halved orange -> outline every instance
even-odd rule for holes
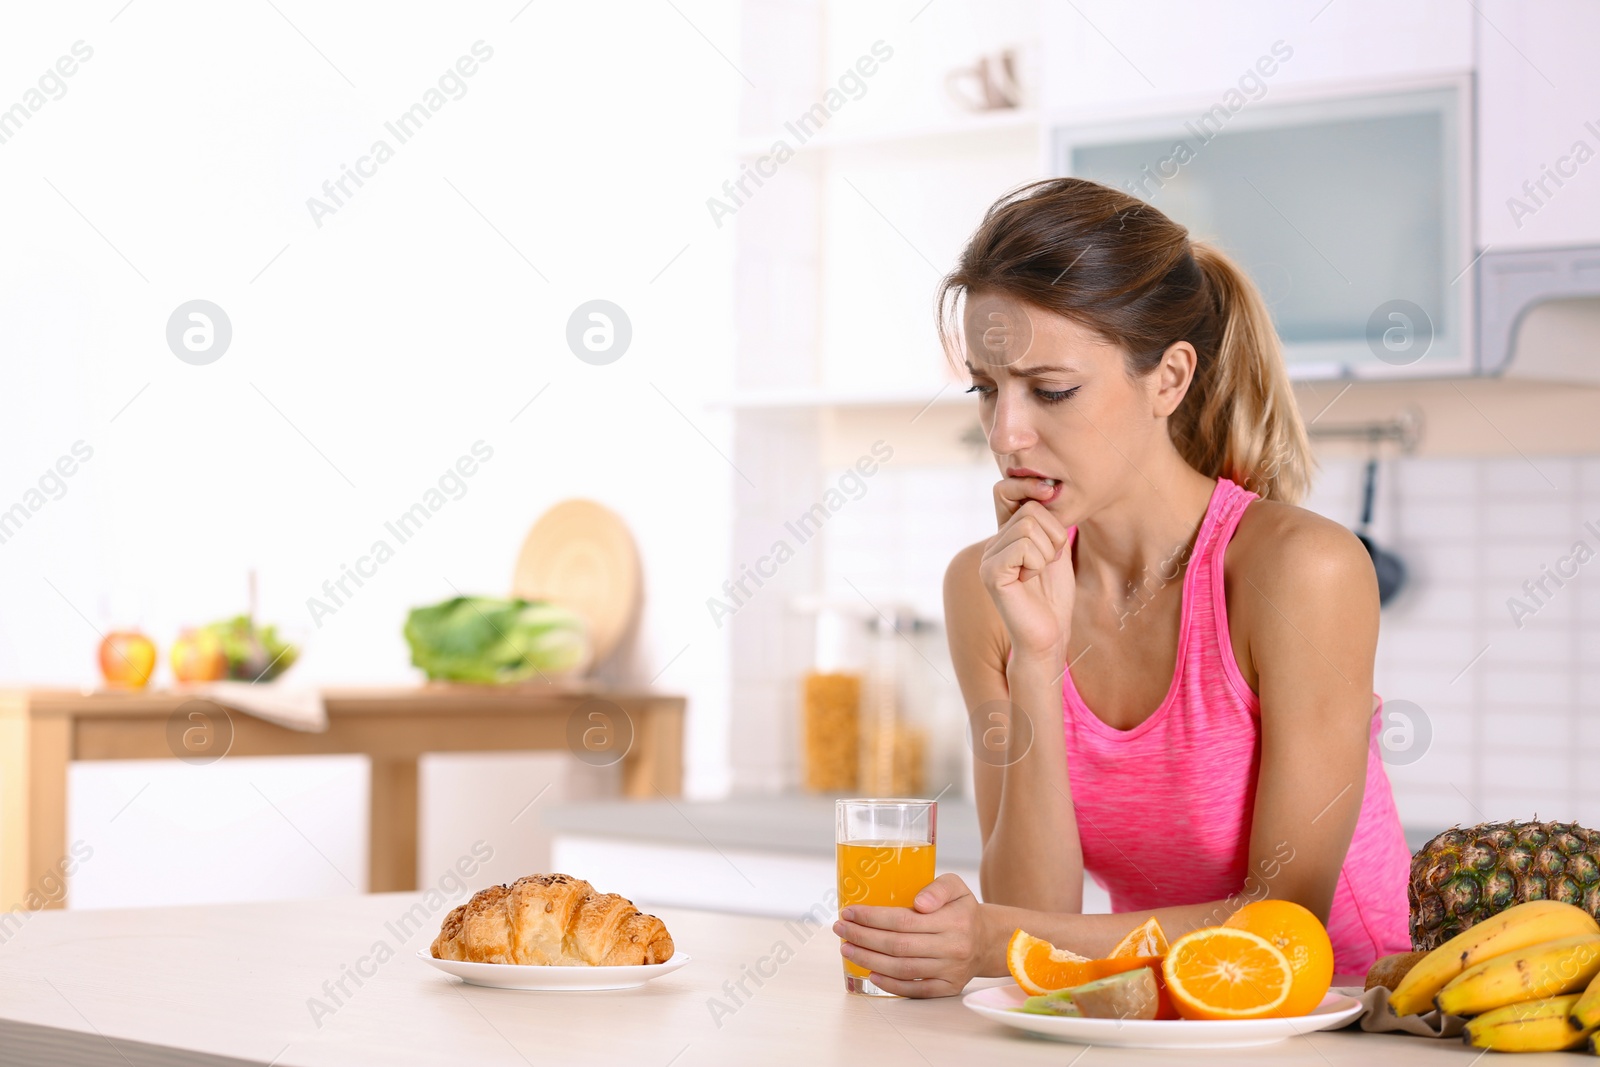
[[[1279,899],[1264,899],[1246,905],[1231,916],[1224,925],[1258,934],[1285,953],[1295,977],[1290,996],[1277,1014],[1296,1016],[1308,1014],[1319,1005],[1329,990],[1334,970],[1334,952],[1327,930],[1312,912],[1297,903]]]
[[[1226,927],[1208,927],[1187,934],[1172,944],[1162,966],[1167,991],[1184,1019],[1254,1019],[1280,1015],[1293,987],[1294,974],[1286,954],[1262,936],[1245,930]]]
[[[1021,988],[1031,995],[1038,995],[1079,985],[1115,974],[1161,963],[1157,958],[1132,956],[1113,959],[1092,959],[1055,946],[1049,942],[1017,929],[1009,942],[1007,955],[1008,969]]]
[[[1152,916],[1125,936],[1112,951],[1109,958],[1140,957],[1164,957],[1169,950],[1169,943],[1158,920]]]

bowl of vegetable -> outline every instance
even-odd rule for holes
[[[232,680],[251,682],[270,682],[280,676],[296,662],[300,651],[297,646],[281,637],[275,625],[259,626],[250,615],[239,615],[232,618],[215,622],[200,628],[219,642],[226,664],[223,677]]]

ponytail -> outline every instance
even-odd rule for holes
[[[1297,407],[1270,314],[1257,287],[1230,257],[1215,247],[1195,240],[1190,249],[1211,293],[1222,325],[1213,358],[1200,360],[1186,398],[1169,420],[1170,433],[1181,455],[1201,473],[1224,476],[1267,499],[1297,504],[1309,489],[1312,458],[1309,441]]]
[[[1308,490],[1313,459],[1283,362],[1279,340],[1262,296],[1242,270],[1220,250],[1197,240],[1155,207],[1124,192],[1085,179],[1060,177],[1024,185],[993,204],[936,295],[940,330],[947,343],[955,335],[957,298],[977,290],[1003,293],[1084,324],[1126,349],[1130,375],[1151,374],[1171,344],[1187,340],[1198,354],[1195,373],[1186,396],[1168,420],[1170,436],[1183,459],[1209,478],[1225,477],[1267,499],[1296,504]]]

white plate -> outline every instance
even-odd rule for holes
[[[1002,1024],[1055,1039],[1087,1045],[1141,1048],[1193,1049],[1200,1048],[1235,1048],[1272,1044],[1300,1034],[1336,1028],[1352,1021],[1364,1008],[1355,998],[1331,992],[1309,1016],[1241,1021],[1136,1020],[1098,1019],[1040,1015],[1017,1011],[1028,995],[1013,984],[977,990],[962,998],[967,1007]]]
[[[633,988],[683,967],[691,961],[691,957],[678,951],[667,962],[651,965],[623,966],[543,966],[498,964],[441,960],[431,956],[428,948],[418,949],[417,957],[438,969],[474,985],[515,990],[611,990]]]

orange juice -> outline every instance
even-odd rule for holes
[[[915,895],[935,879],[935,845],[907,843],[859,841],[837,846],[839,908],[852,904],[911,907]],[[871,972],[846,959],[844,963],[847,974],[864,978]]]

